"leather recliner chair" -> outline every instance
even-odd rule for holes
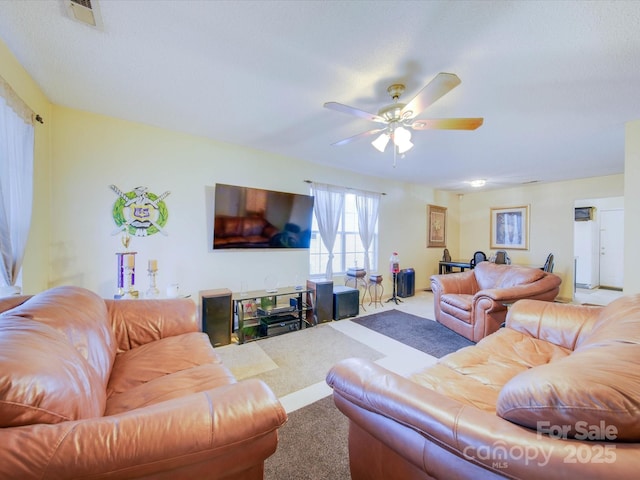
[[[505,320],[508,306],[521,299],[533,299],[547,301],[553,301],[558,294],[561,281],[560,277],[552,273],[531,267],[497,264],[489,262],[480,262],[473,270],[443,275],[432,275],[431,285],[434,296],[434,309],[436,321],[474,342],[498,330]]]

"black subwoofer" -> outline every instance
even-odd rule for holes
[[[333,281],[329,280],[321,280],[317,281],[311,280],[307,280],[307,287],[310,291],[307,298],[307,303],[314,306],[310,312],[309,310],[306,318],[307,322],[313,325],[320,323],[328,322],[332,321],[333,315]]]
[[[350,317],[356,317],[359,313],[359,290],[354,288],[343,286],[335,286],[333,289],[333,320],[339,320]]]
[[[202,330],[207,333],[213,346],[215,347],[229,344],[231,342],[232,326],[232,292],[227,289],[200,291]]]

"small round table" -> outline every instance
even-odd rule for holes
[[[378,305],[383,306],[382,301],[382,297],[384,292],[384,288],[382,282],[382,275],[370,275],[369,280],[367,288],[370,298],[369,306],[373,304],[375,309]]]
[[[364,306],[364,301],[366,293],[368,289],[367,283],[365,278],[366,276],[359,276],[345,275],[345,286],[351,286],[359,291],[361,286],[362,290],[362,295],[360,305],[365,312],[366,310]]]

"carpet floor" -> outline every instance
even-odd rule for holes
[[[335,406],[331,395],[290,413],[288,421],[279,431],[279,442],[277,452],[265,461],[265,480],[349,480],[348,445],[348,420]],[[439,357],[473,343],[434,321],[396,310],[390,310],[349,320],[435,356]],[[330,335],[325,339],[341,343],[339,347],[326,345],[322,348],[316,344],[325,338],[310,336],[304,344],[315,345],[313,354],[320,355],[324,352],[332,352],[328,361],[320,361],[316,356],[316,363],[323,365],[313,376],[324,378],[329,368],[340,357],[357,357],[364,353],[376,357],[363,345],[358,346],[339,335],[335,335],[329,325],[320,325],[313,328],[271,339],[261,340],[255,344],[273,352],[280,351],[287,336],[292,341],[294,335],[315,331],[315,335]],[[255,376],[265,379],[269,385],[277,385],[264,373]],[[297,375],[294,370],[289,370],[287,376]],[[311,356],[312,352],[307,349],[304,356]],[[302,378],[307,375],[299,369]],[[302,383],[309,383],[309,378]],[[271,344],[263,343],[272,340]]]
[[[327,373],[332,365],[343,359],[354,357],[364,358],[374,361],[384,357],[381,353],[335,330],[328,324],[321,324],[313,327],[241,345],[230,345],[218,348],[216,351],[238,380],[249,378],[257,378],[265,381],[275,394],[280,397],[324,381]]]
[[[464,347],[475,344],[474,343],[437,322],[396,310],[388,310],[375,314],[354,318],[352,321],[403,343],[423,352],[438,358]]]
[[[289,414],[287,423],[279,429],[279,442],[277,452],[266,460],[265,465],[264,480],[350,480],[348,454],[348,419],[335,407],[332,396],[328,396],[310,405]]]

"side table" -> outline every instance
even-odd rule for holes
[[[368,287],[366,277],[366,272],[363,270],[358,270],[350,269],[345,276],[344,286],[355,288],[359,292],[362,287],[362,294],[361,299],[359,303],[363,310],[366,311],[364,304],[365,297],[368,290]]]
[[[373,304],[375,309],[378,305],[383,306],[382,301],[382,297],[384,293],[384,288],[382,282],[382,275],[372,274],[369,278],[367,289],[370,299],[369,306]]]

